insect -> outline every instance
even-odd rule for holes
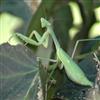
[[[76,83],[82,85],[89,86],[93,86],[93,83],[87,78],[85,74],[82,70],[72,59],[61,47],[56,37],[51,24],[45,19],[43,18],[41,18],[41,24],[42,28],[46,28],[46,30],[43,35],[44,36],[40,36],[38,32],[37,31],[33,31],[32,34],[34,34],[37,40],[38,41],[35,41],[23,35],[18,33],[19,34],[16,34],[18,37],[27,43],[31,44],[32,45],[37,45],[35,46],[44,45],[42,46],[46,47],[48,46],[48,42],[49,36],[51,36],[53,40],[56,50],[57,58],[63,65],[65,71],[70,80],[71,80]]]

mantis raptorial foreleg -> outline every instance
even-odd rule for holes
[[[32,31],[32,32],[29,36],[30,40],[33,36],[33,34],[38,42],[42,39],[42,36],[36,31]],[[42,44],[43,44],[44,47],[47,48],[49,40],[49,35],[47,35]],[[26,41],[25,45],[29,44],[27,43]]]
[[[16,33],[17,36],[21,39],[27,43],[31,44],[32,45],[37,45],[35,46],[43,45],[44,41],[48,41],[46,40],[49,34],[49,32],[47,30],[40,39],[39,41],[36,41],[29,38],[19,33]]]

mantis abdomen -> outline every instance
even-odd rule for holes
[[[87,85],[85,86],[89,85],[87,86],[93,86],[93,83],[87,79],[87,78],[84,73],[81,69],[71,58],[71,57],[68,56],[64,50],[61,49],[63,48],[58,48],[57,51],[58,58],[60,59],[64,66],[65,71],[68,77],[73,81],[77,83],[83,85]]]

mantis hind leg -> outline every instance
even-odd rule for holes
[[[72,57],[71,55],[72,59],[73,59],[76,51],[79,43],[81,42],[85,42],[88,41],[86,42],[91,41],[99,41],[100,43],[100,38],[96,38],[94,39],[81,39],[76,41],[73,52],[72,53]]]

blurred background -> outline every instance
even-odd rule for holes
[[[63,46],[69,42],[67,41],[73,40],[71,39],[76,40],[82,38],[93,38],[100,35],[100,0],[59,0],[0,0],[0,44],[7,41],[9,38],[10,34],[12,34],[15,32],[19,32],[26,35],[26,34],[29,35],[33,29],[35,29],[39,30],[40,26],[40,19],[41,17],[45,17],[47,19],[52,19],[55,33],[56,33],[58,38],[62,45]],[[64,42],[63,44],[61,43]]]

